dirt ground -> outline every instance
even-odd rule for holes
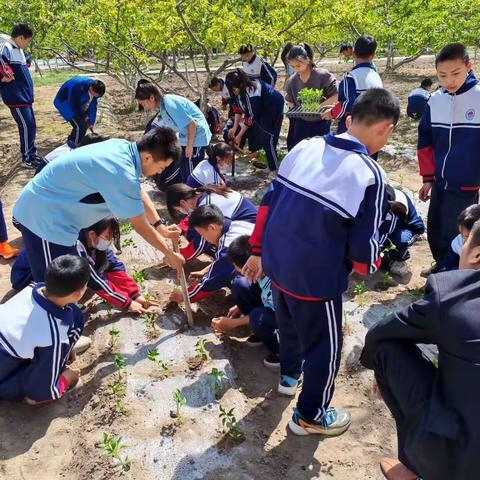
[[[287,432],[287,425],[295,401],[276,394],[277,374],[263,366],[264,349],[245,347],[246,330],[218,339],[209,328],[210,318],[224,312],[230,304],[230,297],[223,291],[196,309],[194,330],[184,330],[185,316],[181,309],[168,304],[168,294],[178,281],[169,269],[161,267],[161,257],[147,247],[137,235],[131,233],[122,237],[122,258],[131,272],[143,270],[145,279],[142,289],[155,295],[163,305],[155,316],[157,331],[152,335],[142,320],[118,311],[106,309],[104,304],[94,299],[89,304],[86,332],[93,340],[93,347],[77,360],[82,372],[82,386],[53,405],[34,407],[0,401],[0,478],[9,480],[102,479],[116,478],[177,480],[206,479],[258,480],[283,479],[301,480],[330,478],[340,480],[381,479],[377,461],[384,456],[395,456],[396,440],[393,422],[385,406],[374,399],[371,389],[372,374],[356,366],[347,369],[345,359],[362,344],[366,328],[389,312],[417,299],[424,282],[418,273],[431,263],[427,242],[423,240],[412,247],[411,276],[407,284],[390,279],[381,271],[365,281],[365,292],[354,294],[354,287],[365,280],[353,276],[345,298],[344,353],[333,404],[348,407],[354,416],[350,431],[338,438],[297,437]],[[16,127],[7,109],[0,105],[0,192],[12,244],[21,247],[21,238],[10,222],[13,205],[20,191],[32,176],[31,171],[20,169]],[[411,193],[418,191],[420,184],[415,157],[416,124],[404,115],[380,161],[393,183]],[[102,104],[97,127],[98,132],[133,140],[141,134],[145,120],[140,114],[128,112],[128,97],[114,81],[107,80],[107,94]],[[37,144],[42,155],[63,143],[69,130],[53,109],[52,101],[58,85],[37,88],[35,110],[38,126]],[[400,98],[405,109],[407,95],[425,75],[434,76],[433,68],[420,59],[384,81]],[[131,457],[131,469],[125,473],[96,446],[104,433],[122,436],[127,447],[122,454]],[[257,199],[268,183],[263,172],[252,173],[245,163],[240,162],[240,175],[233,180],[234,186],[247,196]],[[114,354],[123,354],[126,360],[126,392],[123,413],[115,412],[111,387],[116,378]],[[240,441],[233,441],[222,431],[218,415],[220,405],[227,409],[233,408],[243,436]],[[11,263],[0,260],[0,302],[12,296],[9,279]],[[177,387],[188,400],[181,420],[171,419],[172,393]],[[168,363],[169,371],[163,374],[146,357],[148,349],[158,348],[161,359]],[[218,395],[213,394],[210,372],[214,367],[227,373]],[[208,359],[202,363],[196,361],[194,345],[200,337],[207,340]],[[146,185],[161,214],[166,215],[162,197],[147,181]],[[120,342],[112,349],[108,347],[109,331],[113,324],[120,330]],[[340,64],[328,67],[339,76],[348,66]],[[168,87],[180,93],[188,93],[172,80]],[[198,269],[203,263],[198,259],[188,270]],[[427,206],[422,205],[419,209],[424,217]],[[212,98],[212,103],[219,105],[218,98]]]

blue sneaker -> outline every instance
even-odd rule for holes
[[[280,381],[278,387],[278,392],[283,395],[294,396],[296,393],[298,388],[301,384],[301,378],[297,379],[286,375],[280,375]]]
[[[295,409],[290,422],[289,423],[289,427],[292,432],[297,435],[303,435],[318,434],[331,437],[343,434],[349,427],[351,423],[351,416],[349,412],[342,408],[337,408],[329,407],[319,421],[308,421]]]

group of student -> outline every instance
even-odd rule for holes
[[[104,86],[91,79],[74,78],[61,87],[54,104],[73,128],[64,150],[43,162],[22,149],[23,161],[35,164],[38,171],[25,187],[14,205],[13,223],[21,233],[25,248],[11,269],[13,285],[22,291],[0,307],[0,399],[17,399],[33,405],[58,399],[78,383],[80,373],[72,366],[83,330],[83,316],[77,305],[88,287],[114,306],[141,314],[157,303],[146,300],[113,252],[112,245],[119,249],[119,218],[127,219],[145,241],[163,253],[167,264],[176,269],[202,253],[212,259],[203,270],[190,273],[189,301],[198,302],[225,287],[230,288],[234,305],[225,315],[212,319],[212,328],[219,334],[248,324],[252,332],[246,342],[248,346],[267,345],[266,367],[279,369],[278,392],[293,396],[300,392],[289,426],[293,434],[335,436],[346,432],[352,421],[349,410],[331,405],[343,345],[342,300],[351,272],[364,276],[374,273],[381,265],[405,267],[409,246],[426,229],[408,195],[391,187],[375,156],[383,148],[401,116],[399,100],[384,87],[373,63],[377,42],[370,36],[361,36],[353,47],[354,66],[338,84],[330,72],[316,67],[308,45],[291,45],[285,57],[294,72],[286,83],[287,101],[295,106],[301,88],[322,88],[324,95],[322,118],[309,124],[290,122],[288,152],[258,207],[230,187],[225,174],[243,140],[264,147],[271,171],[277,169],[276,147],[284,112],[284,96],[275,89],[276,73],[249,45],[241,48],[243,67],[211,82],[212,89],[219,91],[230,110],[225,142],[210,145],[211,132],[203,113],[185,97],[162,93],[152,82],[139,81],[135,96],[141,109],[155,113],[138,142],[107,138],[85,133],[95,123],[96,99],[104,93]],[[424,184],[420,192],[421,201],[430,198],[427,235],[435,262],[423,299],[371,328],[360,361],[375,372],[375,388],[394,415],[398,431],[398,459],[383,460],[380,467],[388,480],[476,479],[475,457],[480,441],[476,418],[480,328],[474,315],[479,302],[478,269],[480,265],[480,209],[477,204],[480,175],[476,166],[480,104],[480,90],[464,45],[450,43],[438,53],[435,63],[441,88],[430,96],[419,123],[418,157]],[[16,26],[2,53],[1,90],[4,102],[20,77],[10,72],[12,58],[23,58],[22,78],[29,78],[23,41],[32,37],[27,26]],[[142,186],[141,177],[152,177],[164,196],[173,223],[167,227]],[[424,359],[416,343],[433,343],[439,347],[438,366]],[[165,239],[186,238],[186,245],[176,254]],[[180,303],[184,296],[174,291],[169,300]],[[330,132],[332,119],[339,121],[337,134]]]

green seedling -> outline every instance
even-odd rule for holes
[[[114,356],[114,362],[118,371],[120,371],[124,369],[126,365],[126,363],[125,356],[118,354]]]
[[[127,223],[122,223],[120,226],[120,231],[121,235],[130,234],[128,233],[132,232],[133,228],[132,224],[129,222],[125,222]]]
[[[386,254],[387,254],[392,251],[398,250],[397,249],[397,248],[394,244],[390,242],[390,245],[383,250],[380,255],[382,259]]]
[[[202,361],[204,361],[208,359],[208,353],[206,349],[205,348],[205,344],[207,343],[207,339],[203,338],[201,338],[196,342],[195,347],[195,351]]]
[[[424,292],[422,288],[413,288],[415,289],[411,289],[407,292],[416,300],[422,299]]]
[[[172,397],[176,407],[176,416],[177,418],[181,417],[181,407],[185,405],[186,405],[187,401],[186,399],[181,393],[179,389],[176,389]]]
[[[169,368],[167,363],[163,361],[158,359],[159,353],[157,349],[151,349],[153,350],[148,350],[147,355],[147,359],[152,362],[158,365],[160,369],[161,370],[166,372]]]
[[[133,275],[132,276],[134,280],[137,284],[141,286],[144,284],[145,280],[145,278],[143,270],[139,270],[141,271],[134,271]]]
[[[118,413],[125,413],[125,409],[124,400],[126,393],[127,386],[125,381],[121,378],[117,379],[114,384],[108,387],[108,391],[113,397],[114,406],[114,410]]]
[[[391,285],[392,281],[393,283],[393,278],[390,272],[385,272],[383,276],[383,281],[384,285]]]
[[[122,241],[121,246],[123,248],[134,245],[134,240],[131,238],[127,238]]]
[[[144,332],[147,337],[147,338],[152,339],[157,338],[159,334],[158,325],[157,327],[156,320],[156,316],[153,314],[148,314],[143,317]]]
[[[155,300],[155,296],[149,292],[146,292],[143,296],[147,302],[150,302],[151,300]]]
[[[219,394],[220,393],[223,379],[227,378],[226,374],[223,371],[216,368],[212,368],[212,369],[207,375],[213,378],[214,384],[214,392],[215,396]]]
[[[355,284],[354,288],[354,292],[356,296],[363,295],[366,291],[365,283],[364,282],[360,282],[360,283]]]
[[[234,439],[238,439],[241,435],[241,431],[238,426],[236,418],[234,414],[234,407],[227,411],[221,405],[220,408],[219,416],[222,426],[224,430],[230,437]]]
[[[304,88],[299,91],[298,99],[302,106],[307,110],[319,110],[320,104],[324,98],[323,93],[323,89]]]
[[[127,448],[128,446],[122,443],[122,437],[117,437],[111,436],[104,432],[102,437],[102,441],[98,445],[99,448],[102,448],[102,455],[110,457],[117,460],[123,472],[129,471],[131,466],[131,461],[128,456],[123,457],[121,453],[123,449]]]
[[[108,332],[110,338],[109,339],[109,348],[111,349],[115,348],[118,343],[120,334],[120,330],[118,329],[114,326],[112,326]]]

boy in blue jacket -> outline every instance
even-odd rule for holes
[[[20,138],[20,147],[22,158],[22,166],[26,168],[35,168],[41,158],[37,156],[37,150],[35,145],[36,129],[36,123],[32,105],[34,101],[34,95],[33,82],[29,72],[30,58],[24,51],[29,45],[34,34],[27,24],[20,23],[14,26],[10,37],[0,35],[0,93],[4,104],[8,107],[18,127]]]
[[[59,399],[66,391],[77,383],[81,373],[67,366],[67,362],[74,359],[73,349],[82,332],[84,324],[82,313],[75,303],[79,301],[85,292],[90,273],[88,263],[85,259],[71,255],[56,257],[46,269],[45,284],[40,283],[27,287],[0,307],[0,390],[0,400],[22,400],[31,405]]]
[[[383,147],[399,118],[400,110],[398,99],[391,93],[383,89],[370,89],[357,98],[347,122],[348,132],[338,135],[331,134],[302,141],[288,153],[262,202],[251,241],[253,254],[242,271],[253,282],[264,273],[271,279],[276,317],[279,329],[281,373],[279,387],[279,393],[295,395],[303,370],[303,386],[289,427],[297,435],[318,434],[330,436],[340,435],[347,430],[351,422],[350,414],[345,409],[329,407],[334,390],[334,382],[340,363],[342,344],[342,293],[348,288],[348,277],[352,270],[362,275],[373,273],[380,264],[380,248],[378,230],[387,207],[385,174],[381,168],[369,155]]]
[[[252,80],[261,80],[275,88],[275,86],[277,79],[277,72],[265,59],[259,56],[251,44],[241,46],[238,53],[240,54],[242,62],[242,68]]]
[[[457,218],[463,209],[478,202],[478,191],[480,187],[480,134],[480,85],[474,74],[465,45],[454,43],[445,46],[438,54],[436,60],[437,75],[442,89],[433,93],[428,102],[418,128],[418,158],[420,173],[423,178],[423,185],[418,195],[422,201],[430,200],[427,222],[427,235],[432,255],[436,263],[431,272],[443,269],[445,257],[451,242],[457,234]]]
[[[103,82],[91,78],[81,77],[73,77],[64,83],[60,88],[54,100],[54,105],[64,119],[72,125],[72,131],[67,140],[67,145],[73,149],[78,147],[79,143],[85,135],[88,129],[93,130],[96,118],[98,98],[103,96],[105,92],[105,86]]]

